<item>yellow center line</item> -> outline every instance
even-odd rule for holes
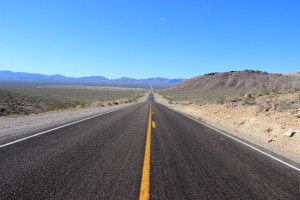
[[[146,141],[145,154],[144,159],[144,163],[143,168],[141,185],[140,192],[140,200],[147,200],[149,199],[149,195],[150,177],[150,156],[151,138],[151,134],[152,116],[152,106],[150,101],[150,109],[149,114],[148,127]]]

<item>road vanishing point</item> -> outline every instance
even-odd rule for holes
[[[32,133],[31,137],[23,138],[7,144],[0,145],[0,199],[101,199],[105,200],[116,199],[144,199],[172,200],[211,199],[300,199],[300,170],[297,164],[268,151],[209,126],[204,123],[190,117],[174,111],[156,102],[151,94],[147,101],[108,113],[82,120],[40,133]]]

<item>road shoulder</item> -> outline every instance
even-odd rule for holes
[[[231,128],[214,122],[212,120],[206,119],[202,117],[199,120],[199,116],[195,115],[193,115],[193,113],[188,112],[184,109],[182,109],[178,106],[181,106],[177,104],[176,105],[168,103],[168,101],[158,94],[154,92],[154,97],[156,102],[161,104],[167,107],[172,110],[185,114],[203,122],[217,129],[225,132],[231,135],[244,141],[246,141],[255,146],[264,149],[270,153],[278,154],[279,155],[286,159],[291,161],[297,164],[298,166],[300,163],[300,158],[298,154],[291,152],[288,151],[277,146],[274,146],[269,143],[262,141],[257,138],[248,135],[244,133],[238,132]]]

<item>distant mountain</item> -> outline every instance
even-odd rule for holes
[[[231,93],[234,92],[250,92],[259,91],[267,89],[279,89],[277,90],[292,88],[296,87],[300,87],[300,77],[283,75],[283,74],[268,73],[260,71],[247,70],[243,71],[234,71],[222,73],[212,73],[192,78],[176,85],[164,91],[172,91],[179,92],[181,91],[188,92],[186,91],[202,93],[223,92]]]
[[[150,85],[163,88],[170,87],[185,80],[183,79],[168,79],[159,77],[146,79],[138,79],[123,77],[116,79],[108,79],[105,77],[101,76],[79,77],[81,78],[68,77],[57,74],[55,75],[46,75],[34,73],[15,72],[7,71],[0,71],[0,81],[5,81],[32,82],[55,83],[61,83],[92,84],[100,84],[121,86],[131,86],[150,87]]]
[[[138,82],[138,80],[131,78],[126,77],[122,77],[117,79],[112,79],[111,81],[115,82],[126,83],[131,83]]]
[[[106,77],[100,76],[92,76],[88,77],[83,77],[79,78],[80,80],[89,81],[109,81]]]

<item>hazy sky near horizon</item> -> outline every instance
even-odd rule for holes
[[[46,74],[59,74],[76,77],[97,75],[109,78],[116,78],[125,76],[136,78],[162,77],[171,78],[188,78],[210,72],[217,72],[250,69],[283,73],[300,71],[300,1],[296,0],[162,0],[101,0],[97,1],[71,0],[0,0],[0,70],[6,70],[24,72],[32,72]]]

